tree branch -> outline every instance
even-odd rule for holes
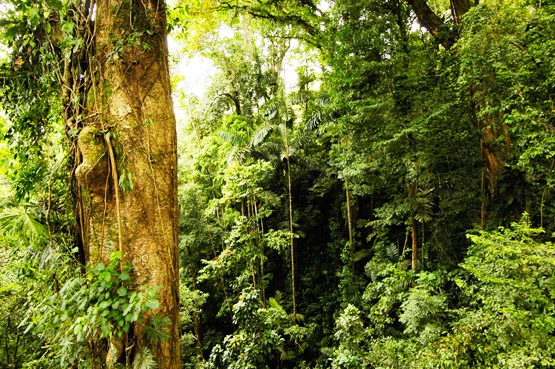
[[[296,37],[318,48],[322,47],[320,40],[318,28],[313,25],[306,19],[299,15],[294,11],[289,12],[283,9],[277,14],[267,9],[260,5],[246,5],[232,4],[227,1],[221,1],[220,5],[222,9],[232,9],[244,12],[255,18],[268,19],[275,23],[295,25],[301,28],[305,33],[307,37]],[[312,2],[308,0],[301,0],[299,5],[302,7],[307,7],[314,12],[319,12],[318,10]]]
[[[227,97],[233,101],[235,105],[236,114],[240,116],[241,114],[241,105],[239,99],[235,96],[229,93],[224,93],[219,96]]]
[[[471,6],[470,0],[450,0],[451,8],[451,9],[453,16],[454,21],[457,25],[461,24],[462,18],[466,13],[470,10]]]
[[[413,11],[416,15],[419,23],[444,47],[448,50],[451,48],[456,40],[456,36],[445,22],[430,8],[425,0],[405,0],[412,8]],[[460,25],[462,21],[462,17],[469,11],[471,7],[477,5],[480,1],[474,0],[472,3],[471,0],[450,0],[450,6],[453,19],[455,25]]]
[[[412,8],[417,17],[418,21],[423,27],[427,29],[430,34],[444,47],[448,50],[451,48],[454,43],[453,37],[450,37],[447,27],[442,19],[434,13],[425,0],[405,0]]]
[[[435,37],[439,35],[442,28],[443,28],[444,24],[443,20],[436,15],[431,9],[428,5],[425,0],[405,0],[412,8],[417,17],[420,24],[424,27]]]

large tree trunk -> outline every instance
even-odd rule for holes
[[[81,186],[84,243],[87,262],[107,261],[112,251],[121,251],[123,262],[132,264],[135,286],[158,287],[160,309],[148,311],[141,324],[136,324],[132,332],[132,347],[125,347],[117,353],[121,363],[123,355],[132,358],[147,348],[153,353],[159,369],[180,368],[180,344],[178,324],[178,282],[177,247],[178,227],[176,130],[170,88],[166,34],[165,5],[163,0],[126,1],[122,0],[98,0],[96,6],[95,48],[90,70],[93,85],[88,98],[89,119],[79,135],[78,144],[83,160],[75,172]],[[159,342],[149,342],[143,331],[144,325],[154,313],[170,318],[171,324],[166,328],[169,339]],[[122,346],[122,342],[109,342],[113,347]]]

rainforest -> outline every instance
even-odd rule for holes
[[[555,0],[0,0],[0,368],[11,369],[364,369],[555,368]]]

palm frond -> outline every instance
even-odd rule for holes
[[[225,141],[235,146],[244,146],[248,144],[248,143],[244,135],[236,132],[233,132],[221,130],[217,132],[218,136],[224,140]]]
[[[278,168],[281,162],[282,147],[280,144],[273,142],[265,142],[264,144],[253,148],[253,153],[256,153],[257,156],[263,159],[272,164],[273,168]],[[281,160],[275,160],[279,158]]]
[[[272,120],[278,115],[279,111],[279,104],[278,102],[274,100],[270,100],[262,107],[262,111],[267,122]]]
[[[306,122],[306,127],[311,130],[314,130],[323,123],[323,115],[322,111],[318,109],[318,110],[313,111],[311,115],[308,118]]]
[[[36,216],[32,214],[29,208],[24,206],[19,206],[17,207],[5,208],[0,213],[0,231],[4,233],[4,235],[16,238],[18,238],[28,244],[35,246],[39,246],[48,241],[48,231],[46,226],[40,222]]]
[[[269,134],[276,127],[273,125],[268,123],[264,123],[257,129],[252,138],[251,143],[253,146],[257,146],[266,139],[266,138]]]
[[[415,200],[415,219],[420,222],[426,222],[431,220],[433,216],[433,209],[434,205],[432,197],[431,199],[431,194],[435,188],[431,188],[424,191],[420,192],[417,196]]]
[[[241,147],[234,148],[230,153],[227,160],[228,160],[228,164],[230,164],[234,162],[241,164],[245,163],[248,157],[253,151],[250,145],[249,146]]]
[[[294,158],[293,162],[295,165],[305,171],[314,171],[321,170],[321,168],[318,162],[309,157],[305,155],[298,155]]]
[[[166,341],[171,338],[169,332],[168,334],[168,329],[171,324],[169,317],[158,314],[154,314],[150,319],[150,324],[146,325],[144,329],[148,342],[155,343],[160,343]]]
[[[303,131],[299,133],[290,141],[290,147],[294,147],[298,150],[299,150],[307,146],[312,140],[314,136],[312,132],[310,131]]]
[[[324,96],[320,96],[315,99],[315,103],[320,106],[326,106],[330,105],[330,100],[329,96],[328,96],[322,95]]]
[[[307,90],[299,90],[293,97],[291,101],[292,104],[299,105],[307,103],[311,98],[311,92]]]

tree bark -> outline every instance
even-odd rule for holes
[[[448,50],[452,47],[456,40],[456,35],[451,32],[443,20],[430,8],[425,0],[405,0],[410,5],[417,17],[418,21],[444,48]],[[455,25],[460,25],[463,17],[470,9],[473,5],[470,0],[450,0],[451,11]],[[476,0],[474,4],[478,3]]]
[[[461,24],[462,18],[466,13],[470,10],[471,6],[470,0],[450,0],[451,8],[452,13],[455,24]]]
[[[443,20],[435,14],[432,10],[428,5],[425,0],[405,0],[412,8],[417,17],[419,23],[429,31],[434,37],[438,36],[444,24]]]
[[[112,252],[121,250],[123,262],[132,264],[135,287],[158,288],[159,309],[147,311],[142,322],[136,324],[132,333],[132,346],[125,347],[120,356],[135,357],[147,348],[152,352],[160,369],[180,369],[179,300],[178,252],[177,248],[178,228],[176,127],[171,95],[167,53],[165,5],[163,0],[126,1],[122,0],[98,0],[96,4],[95,47],[90,70],[92,85],[88,99],[89,119],[79,135],[78,144],[83,160],[75,172],[80,185],[83,214],[83,229],[86,258],[88,263],[106,262]],[[169,339],[159,342],[149,342],[143,330],[149,319],[154,313],[168,317],[171,323],[166,329]],[[110,342],[113,346],[122,343]]]

